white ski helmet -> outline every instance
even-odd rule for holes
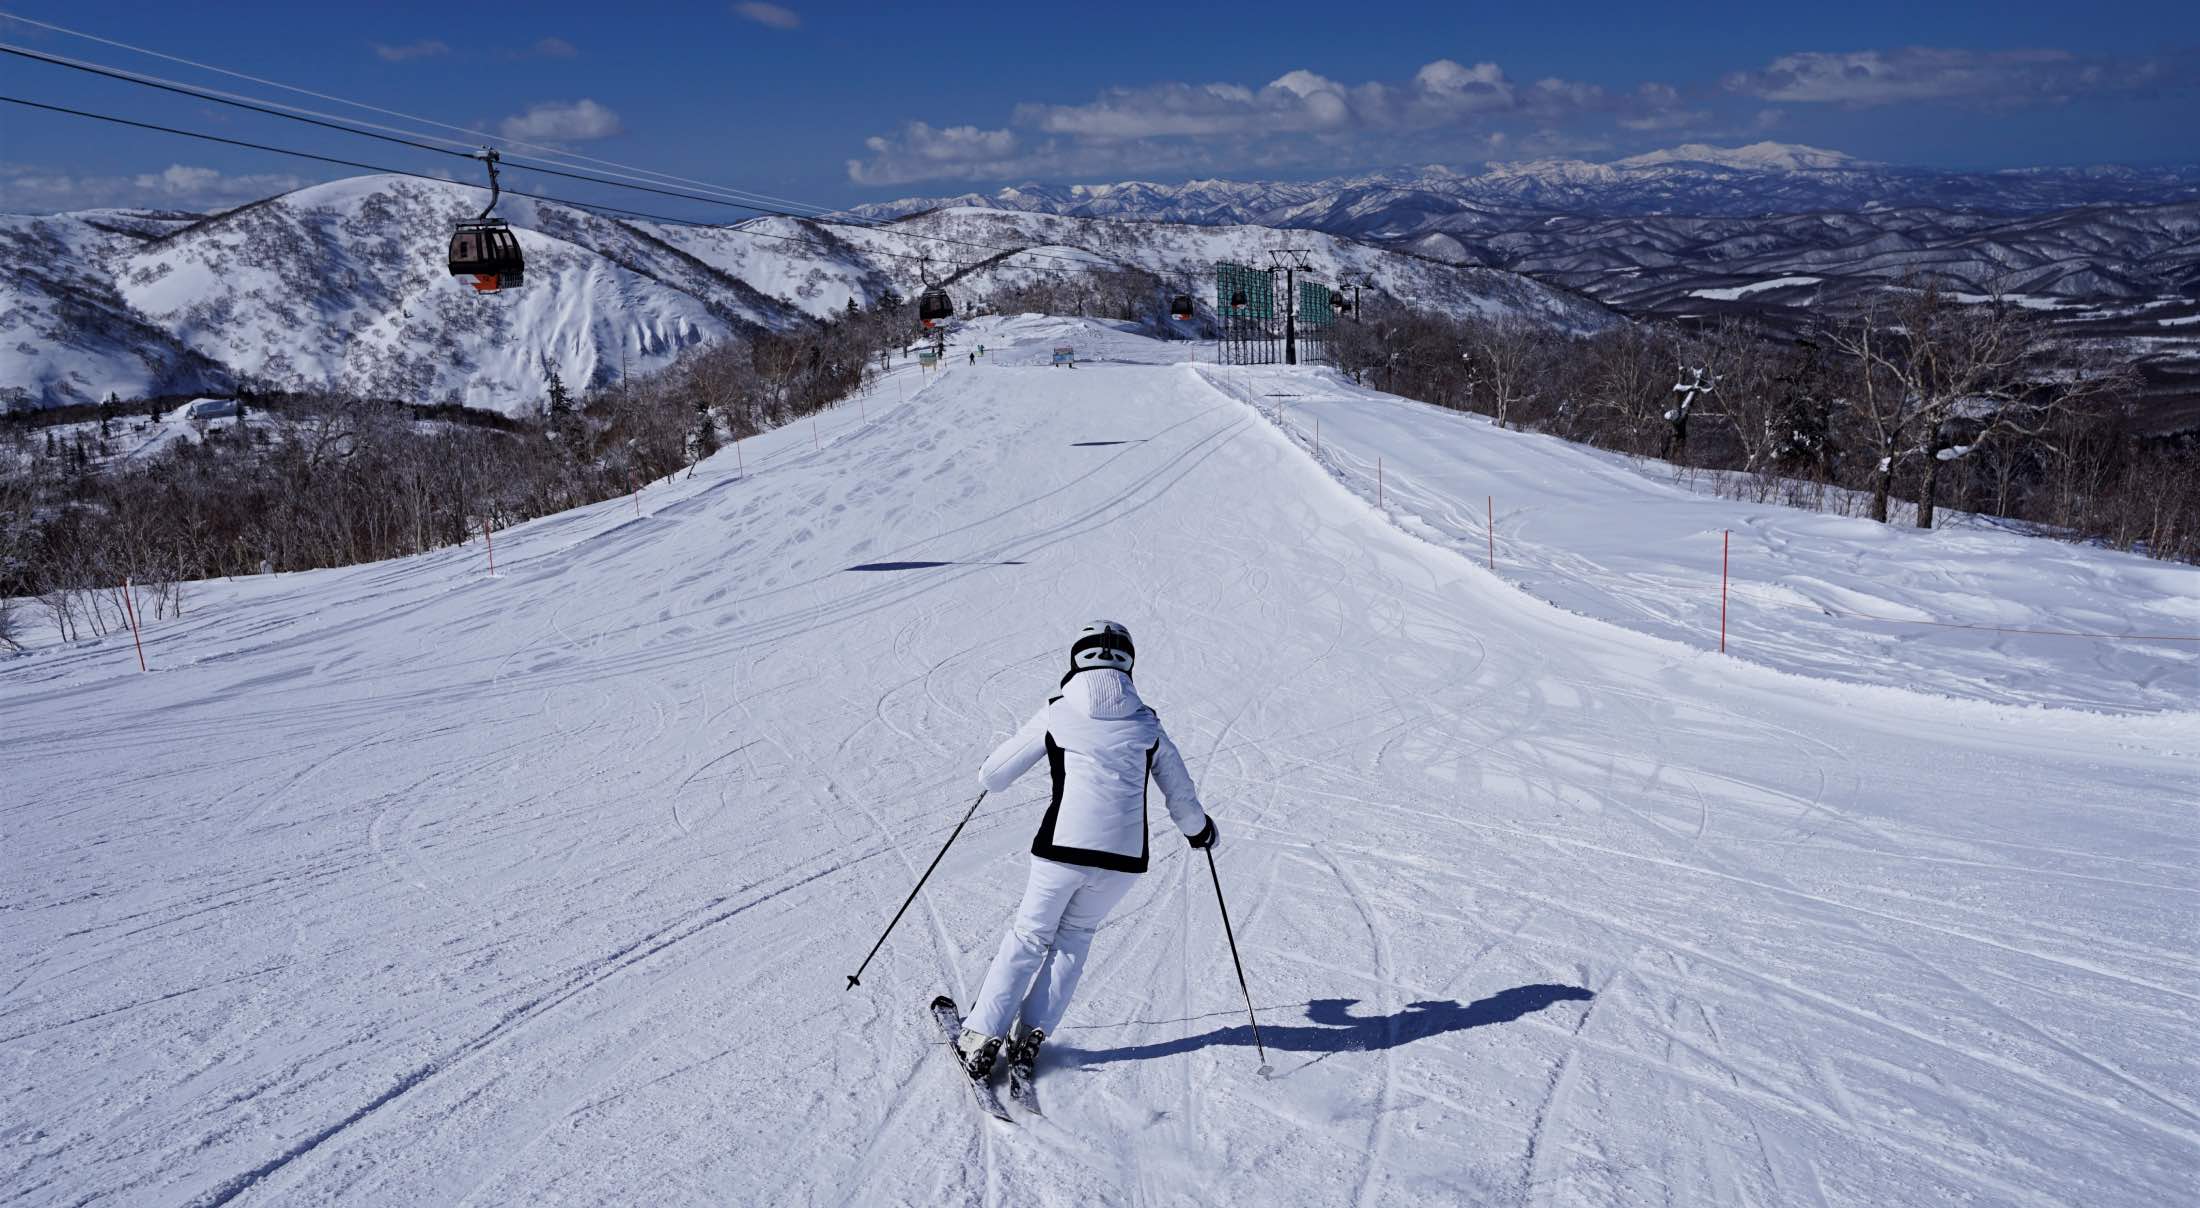
[[[1135,651],[1128,629],[1113,621],[1099,620],[1085,624],[1071,647],[1069,676],[1090,669],[1113,669],[1128,673],[1133,671]]]

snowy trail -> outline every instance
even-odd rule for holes
[[[664,488],[498,534],[498,578],[482,575],[478,549],[218,588],[151,642],[152,676],[112,642],[0,665],[0,722],[9,732],[0,953],[0,1195],[22,1203],[1480,1203],[2165,1204],[2200,1170],[2200,1088],[2190,1042],[2200,1005],[2192,720],[1998,707],[1793,677],[1558,611],[1381,518],[1252,409],[1187,365],[1082,362],[1077,369],[959,364],[905,400],[777,433]],[[968,996],[1015,901],[1044,783],[989,797],[855,992],[841,987],[973,795],[976,762],[1051,689],[1068,632],[1112,615],[1139,635],[1141,687],[1166,717],[1227,836],[1219,858],[1276,1077],[1261,1080],[1203,863],[1157,827],[1154,866],[1108,923],[1041,1085],[1050,1116],[1007,1131],[975,1122],[920,1011],[935,991]],[[1063,338],[1158,362],[1183,352],[1056,322],[1014,320],[986,329],[1011,361]]]
[[[1538,434],[1500,430],[1484,417],[1396,399],[1324,372],[1208,365],[1198,371],[1219,389],[1260,409],[1318,457],[1330,474],[1372,503],[1377,500],[1401,527],[1493,568],[1504,579],[1565,608],[1700,648],[1715,648],[1720,628],[1722,531],[1732,530],[1730,651],[1753,662],[1819,677],[1924,690],[1962,698],[2115,712],[2200,711],[2200,568],[2005,532],[1980,518],[1949,512],[1935,531],[1697,494],[1673,482],[1664,463],[1642,463]]]

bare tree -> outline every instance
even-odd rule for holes
[[[1507,427],[1515,409],[1536,400],[1539,384],[1535,373],[1540,329],[1523,319],[1511,315],[1473,327],[1469,341],[1479,379],[1477,393],[1488,402],[1488,410],[1499,428]]]
[[[1872,518],[1885,523],[1895,473],[1904,459],[1919,458],[1918,527],[1931,528],[1942,465],[2000,430],[2033,427],[2039,414],[2058,405],[2057,392],[2034,390],[2032,372],[2043,343],[2025,311],[1996,296],[1983,304],[1965,304],[1949,298],[1937,281],[1913,276],[1874,294],[1870,301],[1826,334],[1828,344],[1857,363],[1860,387],[1851,409],[1878,455],[1873,478]]]

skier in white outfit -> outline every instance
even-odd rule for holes
[[[1215,846],[1219,833],[1199,801],[1180,754],[1152,709],[1141,702],[1131,678],[1135,653],[1128,630],[1109,620],[1086,625],[1071,648],[1070,668],[1057,694],[985,761],[979,779],[987,791],[1000,791],[1045,758],[1052,776],[1052,798],[1033,842],[1026,891],[958,1040],[956,1050],[974,1079],[987,1077],[1006,1042],[1011,1063],[1028,1069],[1046,1035],[1055,1030],[1082,974],[1094,932],[1148,865],[1147,779],[1160,784],[1172,821],[1196,849]]]

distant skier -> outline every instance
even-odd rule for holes
[[[976,351],[969,352],[969,363],[974,366],[976,358]]]
[[[973,1079],[988,1078],[1005,1042],[1013,1072],[1027,1077],[1044,1038],[1056,1029],[1081,976],[1095,931],[1148,865],[1147,779],[1160,784],[1171,819],[1195,849],[1215,847],[1219,833],[1202,806],[1176,746],[1133,686],[1134,646],[1125,626],[1097,620],[1084,627],[1070,649],[1070,667],[1057,694],[985,761],[979,777],[987,791],[1001,791],[1045,757],[1052,776],[1051,801],[1033,841],[1026,891],[955,1046]]]

